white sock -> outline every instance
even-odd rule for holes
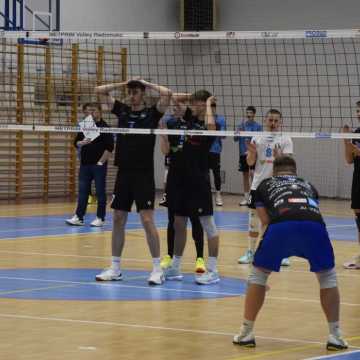
[[[208,259],[207,266],[208,271],[212,272],[216,272],[217,270],[217,257],[210,257],[209,255]]]
[[[172,267],[178,269],[180,269],[181,262],[182,258],[183,257],[174,255],[173,258],[172,263]]]
[[[330,322],[328,323],[329,329],[330,334],[331,334],[337,337],[341,336],[340,326],[339,325],[339,321],[335,321],[337,322]]]
[[[256,248],[257,238],[258,237],[253,237],[249,236],[248,239],[249,246],[249,250],[250,250],[254,253]]]
[[[154,271],[161,271],[160,262],[160,257],[158,258],[154,258],[152,259],[153,263],[153,267]]]
[[[248,334],[253,331],[254,325],[254,321],[252,321],[244,319],[243,322],[241,330],[241,334]]]
[[[244,193],[244,197],[247,201],[249,197],[249,193],[247,192]]]
[[[119,271],[120,269],[120,257],[112,256],[111,259],[111,268],[115,270],[115,271]]]

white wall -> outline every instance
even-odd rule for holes
[[[155,31],[176,30],[179,26],[178,1],[168,0],[78,0],[61,0],[61,30],[68,30],[99,31]]]
[[[219,30],[267,30],[341,28],[350,28],[358,26],[358,14],[360,10],[360,2],[356,0],[341,1],[337,0],[300,0],[219,0]],[[174,31],[179,30],[179,0],[105,0],[101,2],[93,0],[62,0],[61,23],[62,30],[135,31]],[[300,173],[309,178],[319,189],[321,195],[330,196],[348,197],[350,192],[351,168],[344,165],[341,142],[323,141],[295,140],[296,157],[299,163]],[[224,187],[224,191],[237,192],[241,189],[240,175],[237,171],[237,163],[238,159],[237,148],[231,139],[227,139],[224,144],[223,163],[223,168],[226,172],[227,181]],[[195,84],[191,80],[192,66],[190,59],[183,59],[189,66],[181,66],[175,74],[177,79],[188,78],[187,84]],[[242,93],[242,98],[239,93],[235,100],[243,106],[248,105],[248,101],[260,104],[266,98]],[[156,180],[158,188],[162,186],[163,168],[162,157],[157,148],[156,153]],[[347,98],[346,113],[350,115],[353,110],[350,106],[358,95],[358,91]],[[155,72],[154,77],[165,84],[169,84],[174,80]],[[273,97],[269,105],[278,107],[279,98]],[[263,84],[254,83],[253,88],[264,89]],[[220,110],[234,113],[230,105]],[[213,77],[205,77],[202,84],[208,84]],[[202,63],[201,56],[194,61]],[[143,75],[147,71],[144,65]],[[218,91],[222,91],[225,87],[220,87]],[[252,65],[256,60],[250,60]],[[267,94],[265,104],[269,98]],[[339,119],[339,126],[343,122]],[[156,61],[161,61],[159,56]]]

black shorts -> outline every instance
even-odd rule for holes
[[[213,215],[213,204],[209,174],[199,177],[195,177],[188,179],[181,175],[178,175],[170,169],[167,180],[166,189],[168,207],[175,215],[188,217],[193,216],[208,216]]]
[[[351,208],[354,209],[360,209],[360,177],[358,174],[354,173],[353,176],[352,184],[351,197]]]
[[[137,212],[143,210],[154,209],[155,193],[155,187],[154,174],[152,171],[144,172],[122,172],[118,171],[115,183],[113,198],[111,205],[111,208],[130,212],[133,202],[135,201]]]
[[[254,190],[250,190],[250,193],[248,199],[248,205],[247,203],[248,208],[252,209],[256,209],[255,196],[256,191]]]
[[[249,166],[247,163],[247,155],[240,155],[239,160],[239,169],[237,169],[241,172],[249,172],[249,170],[254,170],[255,168],[255,166]]]

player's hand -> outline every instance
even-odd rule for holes
[[[85,140],[79,141],[78,140],[77,145],[81,147],[87,145],[91,143],[91,139],[87,138],[83,139]]]
[[[209,105],[216,105],[216,101],[217,101],[215,96],[211,96],[207,99],[206,103]]]
[[[358,148],[355,144],[351,144],[352,146],[352,148],[353,156],[358,157],[360,157],[360,148]]]
[[[280,146],[279,144],[275,144],[275,146],[273,152],[274,158],[276,158],[282,155],[282,151]]]
[[[167,129],[167,125],[163,118],[159,121],[158,126],[158,128],[161,129]]]
[[[256,155],[257,152],[257,148],[255,143],[251,143],[251,142],[249,143],[247,148],[248,152],[249,153],[253,155]]]

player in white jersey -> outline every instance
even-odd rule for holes
[[[252,182],[248,205],[249,209],[249,221],[248,248],[243,256],[238,259],[239,264],[247,264],[252,263],[257,241],[259,234],[259,221],[256,214],[254,199],[254,193],[260,183],[265,179],[272,176],[274,159],[283,154],[293,154],[293,144],[291,138],[287,136],[278,133],[282,122],[282,116],[281,112],[275,109],[270,109],[265,116],[264,125],[265,132],[274,132],[274,134],[257,136],[253,137],[248,147],[247,158],[247,162],[249,166],[255,166],[254,174]],[[283,259],[282,265],[287,266],[290,264],[288,259]]]

